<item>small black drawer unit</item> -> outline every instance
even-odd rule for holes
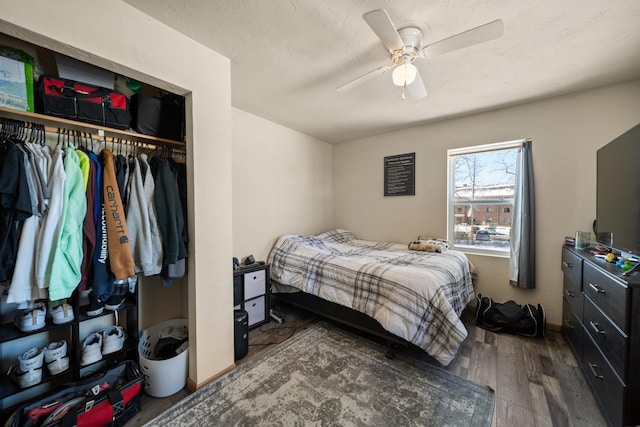
[[[239,310],[245,310],[248,314],[248,327],[253,328],[269,321],[269,292],[270,288],[269,275],[269,264],[258,265],[253,266],[240,268],[233,272],[234,285],[234,309]]]

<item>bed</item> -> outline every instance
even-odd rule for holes
[[[272,290],[278,299],[301,302],[322,315],[321,305],[328,307],[328,317],[351,324],[364,322],[364,328],[409,342],[421,348],[443,365],[448,365],[453,359],[467,332],[460,318],[463,309],[474,297],[472,278],[476,270],[462,252],[447,249],[440,253],[409,250],[406,244],[361,240],[348,230],[337,229],[316,236],[286,235],[278,239],[269,256]]]

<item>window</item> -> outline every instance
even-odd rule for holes
[[[503,143],[491,144],[448,151],[448,239],[454,248],[465,252],[491,254],[508,257],[510,249],[511,227],[518,159],[522,145],[522,140]]]

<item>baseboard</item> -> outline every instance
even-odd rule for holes
[[[547,323],[547,329],[557,332],[561,332],[562,327],[559,325],[555,324]]]
[[[219,372],[213,376],[198,384],[197,384],[190,378],[187,379],[187,387],[189,391],[193,392],[203,387],[221,377],[236,368],[236,364],[234,362],[233,364]]]

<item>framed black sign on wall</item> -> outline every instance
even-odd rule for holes
[[[384,157],[384,196],[394,196],[415,195],[415,153],[408,153],[404,154]]]

